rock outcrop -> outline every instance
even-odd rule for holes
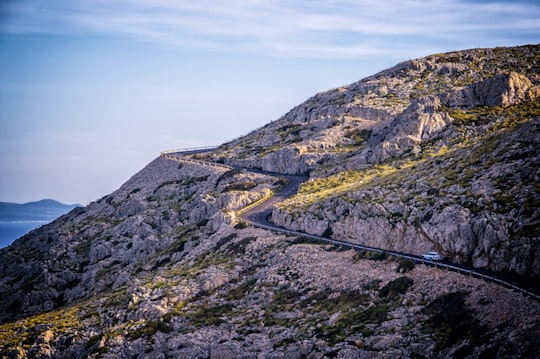
[[[468,108],[478,106],[507,106],[529,100],[534,100],[539,96],[540,90],[539,86],[534,86],[530,80],[525,76],[514,72],[498,74],[487,79],[468,86],[463,89],[442,95],[443,100],[449,107],[463,107]]]

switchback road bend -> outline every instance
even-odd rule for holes
[[[218,147],[202,147],[189,149],[162,151],[161,156],[168,159],[184,163],[188,163],[220,168],[235,169],[285,178],[288,183],[269,198],[242,212],[239,217],[252,226],[289,235],[299,236],[357,250],[365,250],[380,253],[384,252],[388,255],[443,269],[478,278],[510,288],[540,301],[540,288],[531,288],[529,284],[519,284],[509,279],[503,278],[500,274],[460,264],[445,262],[436,262],[426,261],[422,257],[410,254],[392,251],[324,237],[312,235],[279,227],[269,222],[268,219],[276,205],[280,202],[293,196],[297,193],[300,186],[309,178],[304,176],[283,174],[222,164],[208,161],[188,158],[188,156],[199,153],[215,151]]]

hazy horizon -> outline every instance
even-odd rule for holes
[[[540,43],[540,5],[535,1],[384,1],[232,1],[226,5],[213,1],[187,2],[167,0],[146,3],[136,0],[87,1],[75,2],[51,0],[46,3],[35,0],[8,1],[0,3],[0,202],[24,203],[49,198],[65,203],[87,204],[113,191],[166,149],[220,144],[244,134],[278,118],[316,93],[354,82],[403,61],[436,53],[480,47],[515,46]]]

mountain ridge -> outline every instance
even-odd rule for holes
[[[277,176],[234,168],[205,166],[197,162],[178,163],[159,156],[115,191],[17,240],[10,248],[0,249],[0,354],[10,357],[126,357],[131,358],[156,357],[285,357],[289,358],[362,357],[539,357],[540,303],[492,283],[435,268],[326,245],[298,236],[291,237],[243,225],[237,212],[281,189],[284,181]],[[537,280],[538,269],[539,168],[540,116],[538,97],[540,45],[521,47],[465,50],[407,61],[355,83],[318,94],[261,129],[204,153],[191,153],[189,157],[275,172],[309,174],[310,180],[300,187],[299,193],[273,210],[271,220],[280,226],[386,248],[404,248],[414,253],[435,247],[455,261],[515,273]]]
[[[5,221],[34,220],[42,220],[40,221],[52,220],[66,213],[76,207],[80,207],[80,204],[64,204],[58,201],[51,199],[41,199],[43,200],[29,202],[21,204],[9,202],[0,202],[0,220]]]

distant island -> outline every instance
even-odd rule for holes
[[[67,205],[52,199],[43,199],[43,200],[21,204],[6,202],[0,202],[0,248],[10,245],[16,239],[22,236],[32,230],[52,221],[61,216],[67,213],[75,207],[79,207],[82,205],[76,204]]]

